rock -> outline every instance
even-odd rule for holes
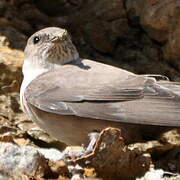
[[[172,1],[146,1],[148,2],[144,3],[143,12],[141,13],[140,20],[143,27],[148,33],[149,36],[155,40],[162,43],[166,41],[167,41],[169,28],[169,20],[170,20],[167,13],[168,13],[169,5],[172,4]]]
[[[170,62],[175,68],[179,69],[180,67],[180,60],[179,62],[180,56],[180,35],[179,37],[180,31],[180,22],[179,24],[173,32],[169,33],[168,38],[168,42],[163,46],[163,50],[164,58]],[[173,17],[176,19],[180,18],[180,14],[178,17]],[[180,5],[179,8],[180,10]]]
[[[180,130],[178,129],[172,129],[170,130],[166,130],[165,132],[161,133],[159,138],[157,139],[159,140],[154,140],[143,142],[139,142],[131,144],[128,145],[128,148],[132,150],[133,149],[137,148],[138,149],[142,152],[147,153],[151,153],[151,154],[156,152],[157,153],[161,153],[169,151],[173,149],[174,148],[178,148],[180,144]]]
[[[68,156],[72,157],[75,157],[79,155],[84,153],[85,149],[83,146],[68,146],[64,149],[63,153],[65,158],[66,156],[70,157]]]
[[[119,129],[111,128],[106,128],[106,129],[102,131],[94,149],[92,153],[82,157],[75,160],[76,163],[89,165],[87,166],[89,167],[93,167],[96,171],[99,176],[104,178],[107,179],[116,179],[120,178],[125,179],[132,179],[138,176],[142,176],[149,168],[151,163],[151,159],[149,155],[147,153],[143,154],[143,153],[136,149],[132,150],[129,150],[126,145],[125,147],[124,141],[121,135],[121,131]]]
[[[161,180],[162,176],[163,178],[164,171],[160,169],[156,170],[152,169],[149,169],[151,170],[147,172],[144,176],[145,177],[135,179],[138,180],[154,180],[152,179],[157,180]]]
[[[147,59],[142,65],[137,62],[134,63],[141,66],[135,65],[136,70],[143,66],[146,68],[143,73],[151,71],[150,73],[158,73],[158,68],[160,73],[166,75],[174,80],[179,81],[177,73],[177,68],[179,67],[178,62],[179,64],[178,58],[179,48],[177,44],[176,48],[172,43],[178,42],[179,37],[178,35],[174,36],[174,33],[178,31],[178,23],[176,23],[176,19],[179,19],[179,15],[176,12],[179,5],[178,1],[172,0],[171,1],[165,0],[166,1],[160,0],[161,1],[153,0],[145,1],[139,0],[135,1],[127,0],[125,4],[126,4],[127,12],[129,20],[132,26],[131,30],[134,26],[135,30],[143,28],[147,35],[149,40],[152,40],[152,44],[142,43],[142,44],[149,52],[143,53]],[[155,49],[150,53],[149,49]],[[154,55],[153,51],[156,52],[156,57]],[[145,34],[142,30],[140,34]],[[175,41],[172,41],[172,38],[175,38]],[[169,66],[169,62],[172,64]]]
[[[176,147],[180,146],[180,129],[173,129],[171,130],[166,132],[162,134],[159,140],[164,144],[168,144],[172,146]]]
[[[128,0],[125,2],[125,6],[128,14],[128,18],[132,21],[130,22],[134,24],[132,25],[136,25],[138,26],[140,22],[140,17],[143,12],[142,10],[144,9],[146,2],[147,1],[142,0],[130,1],[132,0]]]
[[[44,12],[50,16],[61,16],[61,15],[63,16],[68,14],[72,14],[78,10],[85,4],[90,0],[86,1],[80,0],[69,0],[71,1],[65,0],[56,0],[52,1],[48,0],[40,0],[36,2],[37,7],[42,11]],[[50,10],[53,9],[53,11]]]
[[[147,172],[146,173],[142,178],[136,178],[136,180],[170,180],[171,178],[175,180],[175,179],[178,180],[179,178],[178,179],[177,174],[172,173],[163,171],[162,169],[157,169],[149,168],[151,169]]]
[[[180,68],[179,57],[180,59],[180,39],[179,35],[180,31],[180,24],[178,20],[180,17],[179,11],[180,7],[180,5],[179,1],[173,0],[164,0],[156,1],[158,0],[151,1],[147,1],[142,3],[141,0],[140,0],[138,1],[137,1],[131,5],[131,9],[133,9],[134,7],[136,17],[138,15],[140,19],[140,23],[145,31],[147,32],[149,37],[155,40],[159,43],[161,44],[162,52],[165,59],[171,63],[175,67]],[[143,10],[140,14],[140,8],[142,8],[143,6]],[[128,6],[131,3],[129,2]]]
[[[3,46],[1,47],[5,46],[9,46],[10,43],[7,37],[2,35],[1,37],[0,35],[0,46]]]
[[[163,151],[164,149],[164,151],[168,150],[172,148],[172,146],[168,147],[170,146],[165,146],[165,145],[156,140],[152,141],[148,141],[139,143],[138,142],[133,144],[128,145],[128,147],[130,150],[137,149],[141,152],[147,153],[151,153],[159,151]]]
[[[7,46],[12,48],[19,49],[24,49],[26,42],[27,36],[21,33],[15,28],[9,25],[7,26],[3,24],[2,26],[1,23],[2,23],[1,20],[3,19],[0,19],[0,28],[1,46],[7,47]],[[14,59],[16,59],[16,56],[14,56]],[[20,58],[19,62],[21,60]],[[3,40],[4,38],[4,42]],[[21,25],[20,26],[21,28]]]
[[[22,51],[18,50],[14,50],[8,47],[2,46],[4,47],[0,47],[0,57],[1,55],[0,64],[0,85],[1,89],[0,90],[0,94],[2,93],[4,94],[12,92],[19,92],[20,86],[22,80],[22,76],[21,67],[23,62],[23,58],[24,56]]]
[[[86,5],[82,11],[84,11],[79,13],[79,17],[81,17],[80,21],[84,22],[83,32],[86,39],[90,44],[92,46],[97,50],[103,53],[108,53],[112,54],[118,37],[121,37],[125,35],[128,30],[128,24],[126,16],[126,12],[123,5],[123,1],[121,0],[114,0],[110,2],[110,1],[106,0],[102,0],[95,4],[91,2],[90,7],[86,13],[85,13],[85,17],[80,14],[85,12],[85,9],[87,10],[87,6]]]
[[[18,175],[22,174],[32,176],[37,176],[41,177],[45,175],[47,172],[48,168],[47,163],[45,159],[42,155],[40,155],[38,151],[33,148],[28,146],[20,147],[14,144],[10,143],[0,143],[0,160],[1,158],[0,165],[0,170],[5,174],[14,175]]]
[[[69,174],[68,166],[67,165],[64,161],[60,160],[58,161],[51,161],[49,162],[49,166],[50,166],[53,173],[67,175]]]
[[[4,95],[0,95],[0,112],[1,112],[0,116],[3,120],[0,124],[2,124],[6,122],[9,124],[11,122],[15,120],[15,118],[18,118],[18,116],[21,112],[22,113],[19,108],[19,103],[18,105],[19,97],[17,93],[12,94],[14,95],[7,95],[9,96]]]

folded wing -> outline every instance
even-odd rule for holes
[[[147,124],[173,126],[180,126],[180,87],[178,83],[173,83],[167,80],[165,81],[156,81],[155,77],[143,76],[139,76],[124,70],[84,59],[80,65],[71,65],[71,64],[62,66],[51,72],[48,72],[40,76],[31,83],[27,88],[25,94],[27,101],[41,110],[58,114],[74,115],[84,117],[88,117],[96,119],[103,119],[113,121]]]

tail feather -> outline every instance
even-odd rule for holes
[[[177,94],[180,95],[180,82],[176,82],[166,81],[159,81],[158,84],[159,85],[164,87],[172,91],[172,92]]]

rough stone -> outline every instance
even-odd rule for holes
[[[149,168],[151,163],[151,160],[150,155],[146,154],[147,153],[144,154],[137,149],[130,150],[125,146],[123,138],[121,136],[121,132],[119,129],[111,128],[106,128],[106,129],[102,131],[94,149],[92,153],[75,160],[75,162],[82,164],[84,163],[88,165],[90,167],[94,167],[99,176],[102,177],[106,179],[119,179],[117,178],[126,179],[132,179],[138,176],[142,176]]]
[[[173,0],[162,0],[144,1],[142,4],[142,1],[140,0],[131,4],[129,0],[127,6],[128,4],[129,9],[134,10],[134,15],[140,19],[140,24],[145,31],[147,32],[149,37],[159,43],[162,50],[163,55],[164,59],[168,61],[177,68],[180,68],[179,57],[180,59],[180,39],[179,35],[180,31],[180,24],[178,20],[180,17],[179,9],[180,11],[180,5],[179,1]],[[140,9],[142,9],[141,13]]]
[[[41,177],[45,175],[48,168],[46,161],[43,156],[41,156],[38,152],[38,151],[33,148],[28,146],[20,147],[14,144],[10,143],[0,143],[0,160],[1,158],[0,165],[0,170],[1,172],[13,175],[19,175],[21,174],[33,176],[37,176]]]

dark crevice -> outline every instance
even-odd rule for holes
[[[27,138],[31,140],[34,144],[41,148],[55,148],[61,151],[65,149],[66,145],[64,143],[57,141],[51,142],[53,143],[48,143],[39,139],[37,139],[27,134]]]

